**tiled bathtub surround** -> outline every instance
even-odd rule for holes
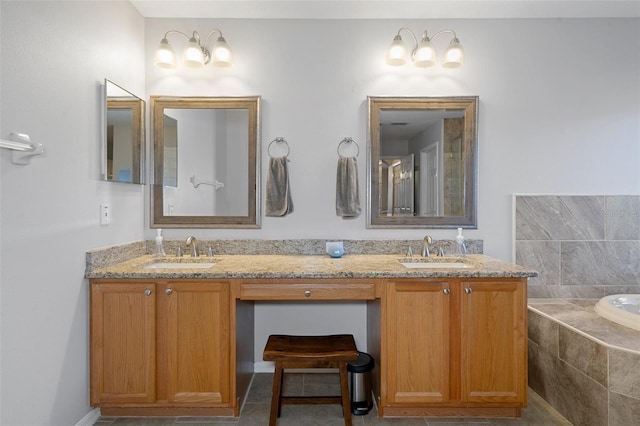
[[[529,299],[529,386],[560,413],[575,425],[588,426],[626,426],[638,424],[640,417],[640,332],[610,322],[599,317],[594,310],[596,299]]]
[[[212,247],[215,255],[325,255],[326,242],[338,240],[301,239],[299,240],[197,240],[198,251],[202,254],[207,253],[208,247]],[[87,271],[107,266],[147,254],[153,254],[155,249],[155,241],[150,240],[102,248],[88,251],[86,255]],[[422,240],[343,240],[346,254],[396,254],[400,257],[405,256],[410,246],[416,256],[421,252]],[[457,253],[455,240],[436,240],[430,246],[431,253],[436,253],[436,247],[442,247],[446,255],[452,255]],[[174,255],[178,247],[182,247],[183,253],[188,253],[184,240],[164,240],[164,251],[169,255]],[[473,240],[469,239],[464,241],[468,254],[483,254],[483,240]]]
[[[599,298],[609,294],[626,293],[640,293],[640,195],[616,196],[605,196],[515,195],[515,235],[516,263],[535,269],[541,274],[529,280],[529,297],[542,297]]]

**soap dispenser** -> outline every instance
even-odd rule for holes
[[[466,257],[466,250],[465,241],[464,243],[465,238],[462,234],[463,228],[459,227],[457,229],[458,234],[455,238],[457,245],[457,247],[458,255],[462,257]]]
[[[155,239],[156,246],[156,250],[155,255],[158,256],[165,256],[166,254],[163,246],[163,242],[162,229],[157,229],[156,234],[157,232]]]

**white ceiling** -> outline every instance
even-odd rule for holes
[[[155,18],[220,18],[291,19],[426,19],[503,18],[598,18],[621,17],[640,17],[640,0],[598,0],[594,1],[576,0],[388,0],[381,1],[370,0],[130,0],[144,17]]]

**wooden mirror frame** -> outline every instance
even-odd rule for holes
[[[260,228],[260,196],[259,127],[260,97],[183,97],[151,96],[150,100],[153,135],[154,163],[154,182],[151,197],[151,228]],[[164,142],[164,131],[163,120],[165,108],[172,109],[247,109],[249,114],[248,127],[248,185],[247,216],[164,216],[163,189]]]
[[[146,172],[145,165],[146,138],[145,131],[145,101],[117,84],[105,78],[104,83],[104,101],[102,147],[102,176],[103,180],[110,182],[139,184],[144,185]],[[130,130],[131,144],[128,148],[131,156],[131,164],[130,175],[128,179],[122,179],[114,174],[109,164],[109,146],[111,141],[112,145],[111,149],[115,149],[115,138],[110,140],[109,119],[109,110],[131,111],[131,125]]]
[[[477,229],[477,190],[476,186],[477,174],[477,128],[478,96],[462,97],[370,97],[368,99],[368,110],[367,181],[368,206],[367,211],[367,228],[453,228],[460,227],[472,229]],[[380,183],[378,167],[381,156],[380,129],[380,111],[385,110],[443,110],[454,109],[464,111],[464,130],[462,143],[464,156],[464,216],[382,216],[377,213],[380,209]]]

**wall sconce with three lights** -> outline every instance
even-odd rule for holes
[[[408,59],[409,53],[400,33],[404,31],[409,33],[413,39],[414,43],[414,47],[411,51],[410,55],[414,65],[420,67],[428,67],[433,66],[436,62],[436,54],[435,49],[431,41],[442,34],[451,33],[453,36],[445,52],[442,62],[442,66],[448,68],[457,68],[463,65],[464,61],[464,51],[454,31],[449,29],[442,30],[429,37],[427,31],[425,30],[419,43],[414,33],[408,28],[402,27],[398,31],[391,44],[387,52],[386,59],[386,63],[393,66],[400,66],[405,64]]]
[[[176,68],[177,64],[177,59],[174,51],[169,42],[167,37],[171,34],[180,34],[189,40],[183,52],[182,58],[182,62],[185,66],[193,68],[199,68],[203,67],[210,62],[217,66],[230,66],[232,63],[232,53],[223,36],[219,29],[214,29],[208,33],[204,43],[202,45],[199,33],[194,30],[191,37],[181,31],[171,30],[165,33],[155,54],[154,61],[155,66],[162,68]],[[219,33],[219,35],[211,50],[206,47],[212,34]]]
[[[193,31],[191,38],[181,31],[171,30],[165,33],[155,54],[154,59],[155,66],[162,68],[177,68],[177,59],[175,53],[168,40],[169,34],[179,34],[185,37],[188,41],[182,56],[182,61],[185,66],[193,68],[200,68],[211,62],[217,66],[230,66],[232,62],[232,53],[219,29],[215,29],[209,32],[203,45],[198,31]],[[420,43],[412,30],[402,26],[398,31],[387,52],[386,59],[387,64],[394,66],[401,66],[407,62],[409,55],[407,48],[401,36],[402,31],[409,33],[414,40],[414,47],[411,51],[411,58],[414,65],[420,67],[430,67],[436,63],[436,52],[431,40],[442,34],[451,33],[453,36],[445,52],[442,62],[442,66],[448,68],[458,68],[464,64],[464,51],[455,32],[449,29],[442,30],[429,37],[428,32],[424,31]],[[206,47],[210,38],[215,32],[220,34],[211,50]]]

